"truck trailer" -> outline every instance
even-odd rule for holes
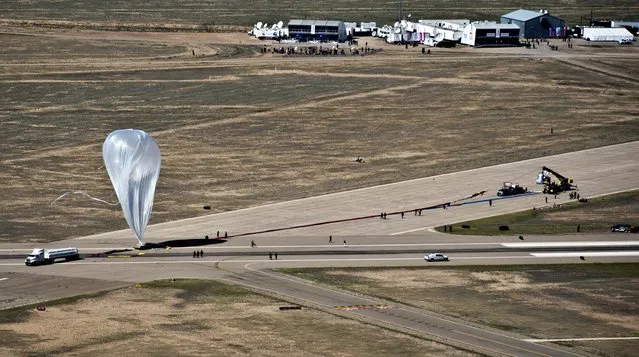
[[[78,248],[70,248],[48,249],[36,248],[29,254],[25,260],[25,266],[51,264],[57,259],[61,259],[63,258],[67,261],[76,260],[80,258]]]
[[[524,194],[528,192],[527,188],[525,188],[516,183],[512,182],[504,182],[503,187],[497,192],[497,196],[510,196],[515,195]]]

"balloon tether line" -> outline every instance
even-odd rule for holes
[[[118,205],[120,202],[113,203],[94,197],[91,196],[85,192],[81,191],[68,191],[70,192],[66,192],[60,196],[50,203],[51,206],[53,206],[55,202],[70,194],[78,194],[83,195],[89,198],[89,199],[104,203],[109,205],[114,206]]]

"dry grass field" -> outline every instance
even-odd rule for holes
[[[292,18],[338,19],[348,21],[378,21],[378,23],[387,23],[397,20],[399,13],[399,1],[370,1],[360,0],[338,1],[323,0],[317,1],[301,1],[281,0],[277,1],[257,0],[249,3],[233,1],[193,0],[174,1],[160,0],[149,1],[135,0],[121,0],[105,2],[97,0],[91,0],[78,4],[61,1],[39,0],[22,1],[16,0],[5,0],[0,8],[0,18],[39,20],[57,20],[115,22],[145,24],[151,23],[164,24],[170,23],[191,24],[238,25],[251,25],[259,21],[275,22]],[[414,18],[468,18],[474,20],[498,20],[501,15],[523,7],[533,10],[548,9],[551,13],[575,24],[579,24],[582,16],[589,18],[592,10],[594,18],[633,19],[639,18],[639,5],[633,0],[579,0],[563,1],[539,0],[531,4],[523,1],[505,0],[432,0],[403,1],[404,15],[412,14]]]
[[[639,291],[636,278],[639,268],[637,264],[590,264],[586,265],[508,266],[491,267],[487,266],[468,267],[385,269],[290,269],[285,271],[307,279],[397,301],[462,319],[481,326],[486,325],[543,339],[638,336],[639,332]],[[636,340],[601,341],[561,342],[583,351],[604,356],[636,356]]]
[[[267,297],[251,293],[243,288],[207,281],[179,280],[147,283],[138,288],[132,287],[99,294],[66,299],[49,304],[45,312],[37,311],[32,307],[0,311],[0,338],[0,354],[6,356],[92,355],[97,356],[129,355],[144,356],[345,356],[448,356],[463,357],[476,355],[440,344],[408,336],[310,309],[280,311],[279,307],[287,304]]]
[[[635,72],[625,70],[628,63],[637,63],[638,47],[585,48],[577,43],[575,61],[606,68],[597,71],[555,59],[543,46],[530,58],[528,49],[478,50],[466,49],[434,50],[431,56],[422,55],[419,48],[404,49],[371,39],[370,46],[384,49],[378,54],[366,56],[308,57],[286,57],[258,51],[264,44],[240,34],[186,34],[20,31],[25,33],[0,35],[8,45],[0,48],[0,136],[2,147],[0,162],[0,241],[51,241],[127,227],[119,209],[75,196],[48,205],[66,191],[82,191],[112,202],[116,200],[107,175],[102,167],[101,144],[111,130],[136,127],[150,132],[159,143],[163,158],[152,223],[460,170],[639,139],[637,82],[629,79]],[[601,65],[583,58],[584,54],[607,63]],[[364,156],[366,165],[353,163],[355,156]],[[212,205],[212,211],[202,210],[203,205]]]

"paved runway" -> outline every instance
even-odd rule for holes
[[[22,263],[24,254],[34,247],[30,244],[0,244],[0,270],[0,280],[11,272],[25,274],[107,280],[114,285],[163,278],[184,277],[217,279],[247,286],[309,306],[334,312],[337,306],[367,304],[394,305],[390,302],[324,288],[265,270],[274,267],[353,266],[439,266],[423,262],[423,253],[433,251],[450,251],[451,262],[443,264],[509,264],[532,263],[638,261],[639,250],[631,236],[610,234],[585,236],[571,235],[560,237],[525,237],[524,243],[516,237],[457,237],[429,231],[430,227],[547,205],[542,194],[496,201],[490,206],[485,202],[423,212],[422,216],[415,216],[411,210],[458,199],[479,191],[488,190],[486,195],[474,200],[492,197],[503,181],[516,181],[532,190],[540,166],[546,165],[575,180],[582,197],[592,197],[637,188],[639,141],[623,144],[368,188],[281,203],[150,226],[145,239],[152,242],[181,239],[199,239],[218,231],[228,231],[231,236],[228,242],[196,247],[205,251],[206,258],[196,259],[189,257],[193,247],[146,251],[140,256],[133,250],[119,253],[121,257],[89,257],[82,261],[27,268]],[[446,317],[434,316],[431,312],[395,304],[392,309],[374,309],[339,312],[381,326],[391,325],[411,333],[424,334],[445,342],[493,355],[541,356],[575,356],[572,352],[554,346],[528,342],[527,337],[469,326]],[[129,249],[135,242],[129,229],[53,243],[46,247],[77,246],[85,256],[115,249]],[[358,217],[406,209],[406,217],[392,216],[385,220],[376,218],[233,238],[237,234],[346,218]],[[592,241],[621,241],[625,251],[606,251],[611,248],[592,246]],[[571,242],[578,247],[567,246],[551,251],[521,243],[547,245],[558,242]],[[12,282],[12,288],[27,292],[28,277]],[[550,197],[548,205],[565,203],[567,195],[555,199]],[[268,251],[279,251],[279,260],[268,260]],[[257,242],[257,247],[250,248],[250,240]],[[333,235],[334,243],[328,243],[328,235]]]
[[[575,180],[582,198],[639,188],[639,162],[635,157],[639,149],[639,141],[622,144],[460,172],[297,200],[154,225],[150,225],[145,236],[145,241],[156,242],[178,239],[201,238],[208,234],[214,236],[218,230],[231,235],[264,230],[374,214],[424,207],[454,200],[485,190],[489,192],[483,197],[494,196],[504,181],[515,181],[532,189],[542,189],[533,182],[541,166],[545,165]],[[268,241],[277,236],[342,236],[418,234],[429,227],[561,203],[568,201],[567,195],[560,195],[556,200],[551,196],[547,205],[542,194],[494,202],[491,208],[487,203],[470,204],[445,210],[424,211],[421,217],[408,212],[403,220],[398,216],[392,216],[385,220],[371,219],[257,235],[250,238],[257,242]],[[115,245],[132,245],[137,243],[130,230],[117,231],[58,242],[50,246],[81,245],[78,240],[94,242],[106,246]],[[10,245],[27,248],[31,245]],[[5,243],[0,248],[8,248]]]

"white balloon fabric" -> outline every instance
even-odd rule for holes
[[[109,134],[103,145],[103,157],[106,168],[122,208],[126,221],[133,231],[140,245],[144,245],[143,236],[152,211],[155,189],[159,175],[161,159],[159,147],[153,138],[143,130],[126,129],[113,131]]]

